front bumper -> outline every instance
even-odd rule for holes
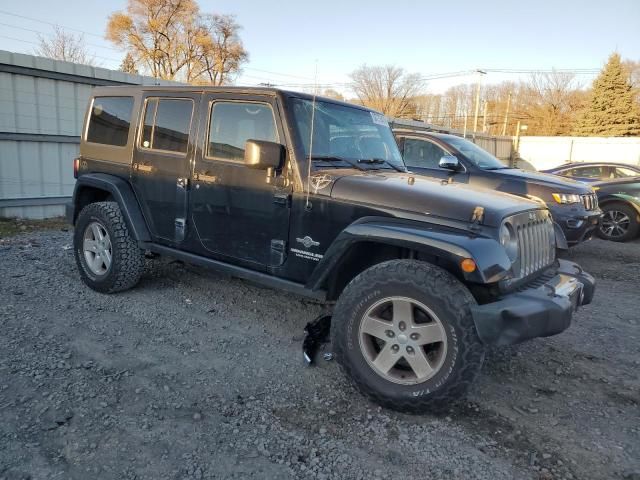
[[[516,344],[533,338],[550,336],[560,333],[569,327],[573,314],[579,306],[589,304],[592,300],[595,289],[595,279],[584,271],[575,263],[559,259],[559,264],[553,277],[537,288],[526,289],[505,295],[497,301],[483,305],[477,305],[471,308],[472,313],[478,335],[482,342],[489,345],[507,345]]]
[[[584,241],[591,239],[594,234],[600,220],[602,213],[599,209],[594,211],[589,211],[583,210],[580,212],[574,212],[573,209],[561,208],[555,208],[551,211],[554,222],[559,226],[563,233],[568,246],[576,245]]]

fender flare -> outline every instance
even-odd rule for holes
[[[331,244],[314,270],[306,285],[311,290],[322,289],[333,271],[340,266],[347,251],[357,243],[375,243],[408,248],[452,261],[457,265],[463,258],[473,258],[478,267],[473,273],[463,273],[465,280],[477,283],[492,283],[500,281],[508,275],[511,270],[511,263],[505,251],[495,239],[484,236],[474,236],[467,231],[443,228],[433,224],[426,226],[423,222],[384,217],[365,217],[351,224],[343,230]]]
[[[568,250],[568,244],[566,238],[561,226],[556,222],[554,220],[553,225],[555,234],[556,242],[556,248],[563,250]]]
[[[109,192],[114,199],[118,204],[121,210],[128,228],[135,240],[141,242],[150,242],[152,239],[141,208],[130,183],[118,176],[101,173],[89,173],[80,176],[77,180],[74,188],[73,199],[73,209],[72,218],[74,225],[79,212],[77,206],[78,197],[83,189],[88,188],[93,188]]]
[[[606,197],[599,202],[599,206],[606,205],[613,202],[621,202],[629,205],[635,209],[640,216],[640,203],[632,196],[627,194],[621,193],[617,193],[615,194],[611,194]]]

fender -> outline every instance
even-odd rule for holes
[[[68,215],[74,225],[78,214],[77,208],[78,196],[83,188],[93,188],[109,192],[113,198],[119,205],[128,227],[133,237],[140,242],[151,242],[151,236],[137,199],[130,184],[125,180],[117,176],[103,173],[90,173],[79,176],[74,187],[72,210]]]
[[[475,236],[467,231],[444,228],[432,224],[426,225],[421,222],[400,219],[377,217],[365,217],[351,224],[341,232],[327,250],[322,259],[313,272],[306,286],[313,290],[321,289],[332,271],[339,266],[346,252],[355,244],[363,242],[371,242],[407,248],[423,252],[452,261],[457,265],[463,258],[471,258],[475,260],[478,267],[473,273],[463,273],[467,281],[478,283],[495,283],[507,276],[511,269],[511,263],[505,251],[495,239],[484,236]]]
[[[599,200],[599,205],[605,205],[608,203],[616,201],[625,203],[631,205],[640,215],[640,200],[628,194],[620,193],[616,193],[614,194],[610,194],[602,200]]]

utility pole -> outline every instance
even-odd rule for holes
[[[520,136],[521,124],[520,120],[518,120],[517,123],[514,142],[513,145],[510,165],[511,167],[515,167],[517,162],[516,154],[518,153],[520,140]]]
[[[506,130],[507,126],[511,100],[511,92],[509,92],[507,102],[506,111],[503,123],[502,133],[502,137],[506,135]]]
[[[481,70],[477,68],[476,73],[478,73],[478,78],[475,99],[475,104],[474,123],[473,128],[474,134],[477,130],[478,118],[481,83],[482,75],[486,74],[486,71]]]
[[[463,134],[463,138],[466,138],[467,128],[468,119],[468,115],[466,111],[464,114],[464,125]]]
[[[482,132],[485,133],[486,133],[486,122],[488,106],[488,101],[485,99],[483,103],[484,103],[483,107],[483,117]]]

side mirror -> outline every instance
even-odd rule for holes
[[[439,161],[439,167],[445,169],[453,170],[455,171],[459,170],[461,165],[457,157],[453,155],[443,155]]]
[[[268,141],[256,140],[247,140],[245,144],[244,163],[249,168],[261,170],[277,169],[281,168],[285,154],[285,147],[278,143]]]

